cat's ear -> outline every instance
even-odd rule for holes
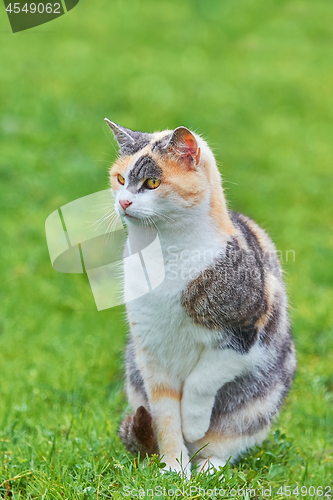
[[[198,146],[197,141],[194,135],[190,130],[183,126],[180,126],[174,130],[170,139],[166,147],[167,151],[168,151],[177,156],[180,160],[184,162],[190,167],[194,167],[199,164],[200,156],[200,149]]]
[[[131,130],[127,128],[121,126],[105,118],[106,122],[111,129],[118,144],[122,154],[129,155],[133,154],[141,149],[146,146],[150,142],[151,138],[151,134]]]

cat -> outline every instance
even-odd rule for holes
[[[106,119],[119,145],[120,155],[110,170],[111,185],[115,198],[115,209],[127,227],[144,224],[156,227],[164,258],[165,280],[154,290],[126,304],[130,332],[126,352],[126,386],[128,401],[134,412],[124,418],[118,434],[128,450],[141,455],[159,453],[166,465],[164,470],[172,470],[191,476],[191,462],[201,470],[213,471],[226,463],[231,456],[233,461],[247,449],[263,441],[291,386],[296,366],[296,357],[287,310],[287,298],[280,265],[274,245],[264,230],[248,217],[228,209],[214,155],[205,141],[197,134],[184,127],[156,133],[142,133],[125,128]],[[136,286],[138,278],[129,264],[124,264],[124,291]]]

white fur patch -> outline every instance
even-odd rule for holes
[[[210,420],[216,393],[222,386],[246,372],[251,370],[260,364],[260,360],[264,360],[264,349],[256,343],[247,354],[241,354],[231,349],[226,349],[222,350],[209,348],[205,348],[192,372],[186,380],[184,386],[181,406],[182,424],[183,434],[186,441],[191,442],[197,441],[203,437],[209,428]]]

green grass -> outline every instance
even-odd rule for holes
[[[160,475],[158,459],[152,459],[144,469],[124,449],[117,436],[117,426],[127,406],[123,390],[123,350],[127,328],[123,307],[97,312],[86,276],[59,274],[51,268],[43,226],[48,215],[63,204],[107,187],[107,169],[115,157],[115,146],[103,121],[104,116],[133,129],[151,131],[185,125],[204,135],[213,148],[219,162],[230,207],[250,215],[267,229],[283,254],[298,356],[298,369],[293,388],[267,442],[244,457],[240,463],[224,468],[224,479],[201,473],[185,484],[209,489],[219,485],[226,490],[225,498],[231,498],[230,488],[255,487],[258,499],[262,488],[272,487],[272,498],[287,498],[287,492],[277,490],[280,485],[333,486],[332,440],[333,418],[333,268],[332,261],[333,239],[332,169],[333,150],[333,56],[333,5],[331,0],[242,0],[182,1],[125,0],[92,2],[82,2],[65,17],[25,33],[11,34],[3,6],[0,21],[0,189],[1,220],[0,415],[0,496],[18,499],[124,498],[123,487],[180,489],[185,482],[175,474]],[[295,261],[285,262],[286,250],[295,250]]]

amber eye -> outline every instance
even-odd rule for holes
[[[155,189],[160,185],[161,181],[160,179],[156,179],[150,178],[151,179],[147,179],[145,183],[149,189]]]
[[[122,185],[124,185],[125,181],[125,180],[120,173],[119,175],[118,173],[117,179],[118,177],[118,182]]]

